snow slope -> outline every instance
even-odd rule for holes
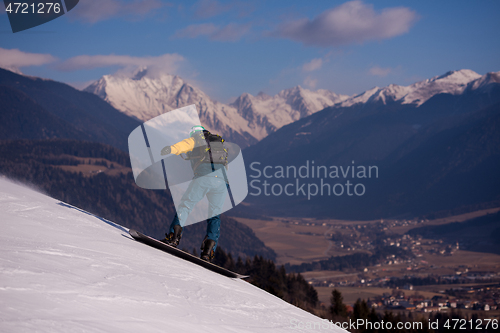
[[[0,235],[0,332],[218,332],[290,332],[292,326],[291,321],[316,322],[320,319],[273,296],[242,280],[229,279],[137,242],[130,238],[125,228],[0,177],[0,218],[3,229]]]

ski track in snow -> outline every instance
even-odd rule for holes
[[[218,332],[292,332],[292,320],[317,323],[322,320],[242,280],[230,279],[135,241],[128,234],[125,228],[0,177],[0,219],[3,229],[0,240],[0,332]]]

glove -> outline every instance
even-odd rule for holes
[[[161,155],[164,156],[162,155],[167,155],[171,153],[171,146],[168,146],[164,147],[161,151]]]

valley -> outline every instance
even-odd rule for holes
[[[265,220],[234,218],[238,221],[250,227],[260,239],[277,253],[277,263],[285,266],[288,271],[298,271],[317,289],[320,301],[329,305],[332,290],[336,289],[343,293],[345,304],[353,304],[358,298],[376,300],[385,304],[381,308],[398,309],[399,305],[387,302],[397,289],[405,295],[400,297],[403,302],[434,298],[459,299],[464,309],[476,309],[483,310],[489,299],[497,297],[500,284],[500,255],[496,253],[471,251],[467,249],[467,234],[453,242],[444,237],[423,238],[422,236],[411,236],[413,230],[437,227],[445,227],[459,223],[463,225],[471,222],[482,224],[491,220],[493,225],[500,226],[500,207],[434,219],[353,221],[304,218],[272,218]],[[358,259],[355,254],[369,255],[385,247],[402,249],[406,255],[390,254],[371,265],[354,264]],[[327,262],[330,256],[344,257],[353,262],[351,266],[343,269],[326,270],[312,262]],[[494,242],[487,228],[481,228],[476,232],[481,234],[482,244]],[[495,312],[494,319],[500,314]]]
[[[424,249],[431,245],[442,244],[438,241],[429,239],[417,241],[406,241],[408,237],[403,236],[414,227],[443,225],[455,222],[464,222],[474,218],[499,212],[500,208],[492,208],[433,220],[378,220],[364,221],[336,220],[309,218],[291,218],[275,217],[267,219],[253,219],[238,217],[233,218],[250,227],[262,241],[275,250],[277,254],[277,264],[289,263],[293,265],[317,260],[326,259],[331,256],[344,255],[356,253],[367,253],[373,250],[375,242],[381,241],[391,245],[404,244],[409,243],[405,246],[416,247],[420,246]],[[381,234],[386,236],[380,240],[376,237]]]

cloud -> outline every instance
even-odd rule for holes
[[[79,3],[71,13],[72,13],[71,17],[84,22],[90,23],[94,23],[112,18],[113,17],[124,17],[141,18],[154,11],[169,4],[167,4],[159,0],[134,0],[130,1],[108,0],[86,0],[78,2]]]
[[[316,88],[318,80],[316,79],[314,79],[309,76],[308,76],[304,79],[303,84],[306,86],[312,89]]]
[[[371,40],[380,40],[394,37],[408,32],[411,26],[415,23],[418,18],[417,14],[408,8],[402,7],[387,8],[377,13],[370,4],[365,4],[361,1],[349,1],[337,7],[327,10],[311,20],[307,18],[299,19],[281,24],[271,35],[289,39],[300,42],[306,45],[315,46],[335,46],[353,43],[360,43]]]
[[[230,23],[225,26],[217,26],[212,23],[207,23],[205,24],[199,24],[191,25],[183,29],[177,31],[172,37],[175,38],[196,38],[202,36],[207,36],[210,40],[219,41],[230,41],[234,42],[239,40],[250,30],[251,24],[242,24]]]
[[[232,6],[231,4],[225,5],[220,4],[217,0],[201,0],[193,5],[194,14],[195,18],[200,19],[204,19],[216,16],[230,10]]]
[[[246,17],[255,10],[254,4],[250,2],[240,1],[232,1],[226,4],[222,4],[216,0],[200,0],[191,7],[195,19],[205,19],[213,17],[230,12],[237,15],[239,17]]]
[[[49,54],[31,53],[21,51],[18,49],[6,49],[0,48],[0,67],[18,71],[19,68],[31,66],[39,66],[51,63],[57,61],[57,58]]]
[[[374,67],[370,68],[369,73],[374,76],[384,77],[391,73],[394,70],[391,68],[384,68],[377,66],[372,66]]]
[[[216,32],[219,28],[218,28],[212,23],[205,23],[207,24],[202,24],[190,25],[187,27],[183,29],[177,31],[173,36],[175,38],[195,38],[201,36],[208,36]]]
[[[309,62],[303,65],[302,70],[305,72],[309,72],[317,70],[321,68],[323,64],[323,59],[321,58],[317,58],[313,59]]]
[[[57,65],[56,69],[63,71],[73,71],[98,68],[105,67],[118,66],[126,70],[134,70],[139,67],[146,67],[162,71],[162,72],[175,73],[179,67],[185,60],[181,55],[175,54],[166,54],[155,57],[136,57],[125,55],[115,55],[82,55],[71,58]]]
[[[402,69],[401,65],[394,67],[393,68],[389,67],[384,68],[377,65],[371,67],[368,72],[369,74],[374,76],[385,77],[390,74],[392,75],[396,75],[401,74],[403,70]]]

